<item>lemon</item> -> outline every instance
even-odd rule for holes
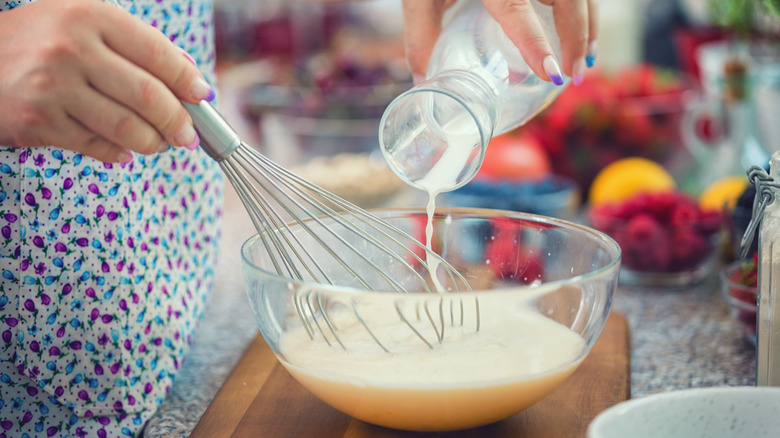
[[[705,188],[699,198],[699,205],[702,210],[720,210],[724,208],[731,210],[735,207],[738,199],[748,186],[748,181],[746,176],[734,175],[720,178]]]
[[[641,192],[657,192],[670,191],[676,189],[676,184],[672,176],[658,163],[648,159],[637,157],[630,157],[617,160],[604,167],[595,177],[589,191],[589,200],[592,205],[597,205],[624,201]]]

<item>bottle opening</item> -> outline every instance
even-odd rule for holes
[[[381,148],[387,163],[398,176],[412,186],[430,192],[446,192],[457,188],[470,181],[480,168],[490,134],[475,112],[479,110],[448,90],[428,87],[425,82],[399,96],[389,105],[380,122],[379,139]]]

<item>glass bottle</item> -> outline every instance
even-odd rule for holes
[[[757,188],[756,202],[764,202],[765,208],[760,216],[759,243],[757,336],[757,364],[756,385],[761,386],[780,386],[780,184],[780,152],[776,152],[771,156],[769,179]]]
[[[380,122],[379,135],[381,149],[388,164],[399,177],[411,185],[429,191],[437,186],[439,191],[452,190],[470,181],[480,168],[489,141],[493,137],[522,125],[552,102],[564,88],[539,78],[524,61],[520,53],[479,0],[460,0],[445,13],[440,34],[433,50],[425,80],[396,98],[386,109]],[[561,59],[559,42],[552,15],[552,8],[533,0],[532,4],[557,59]]]

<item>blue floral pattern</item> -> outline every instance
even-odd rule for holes
[[[224,181],[215,163],[202,152],[177,148],[151,157],[137,156],[130,164],[105,164],[82,155],[51,147],[18,149],[0,146],[0,371],[0,437],[96,437],[137,435],[168,392],[193,335],[213,284]],[[209,0],[118,0],[123,7],[163,31],[172,41],[190,53],[213,81],[212,7]],[[0,12],[29,2],[24,0],[0,2]]]

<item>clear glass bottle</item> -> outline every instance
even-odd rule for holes
[[[565,86],[557,86],[536,76],[523,59],[520,53],[479,0],[460,0],[448,10],[444,17],[442,30],[430,58],[425,80],[396,98],[386,109],[380,123],[379,134],[380,145],[386,161],[396,174],[411,185],[429,191],[437,186],[439,191],[448,191],[461,186],[471,180],[480,168],[488,143],[492,137],[509,131],[525,123],[554,100]],[[533,0],[532,3],[556,57],[560,61],[560,45],[552,17],[552,8]]]

